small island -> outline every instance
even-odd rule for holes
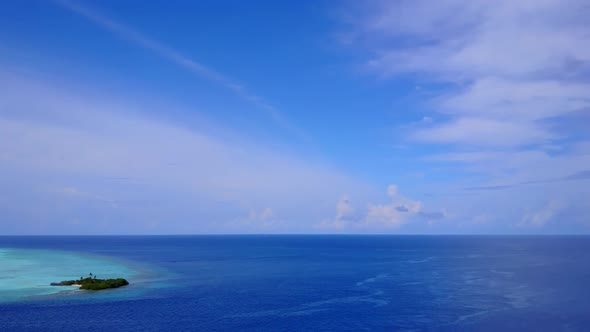
[[[82,289],[87,290],[101,290],[122,287],[130,284],[126,279],[121,278],[111,279],[97,279],[96,275],[93,276],[90,272],[90,276],[85,278],[82,277],[78,280],[67,280],[59,282],[54,282],[49,285],[54,286],[78,286]]]

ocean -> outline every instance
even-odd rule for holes
[[[0,237],[0,331],[392,331],[590,331],[590,236],[423,236],[226,235],[222,236],[38,236]],[[48,286],[48,282],[79,278],[90,273],[102,277],[125,277],[132,285],[112,290],[95,292]]]

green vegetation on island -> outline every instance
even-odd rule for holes
[[[130,283],[125,279],[121,278],[111,279],[98,279],[90,273],[90,276],[85,278],[82,277],[78,280],[67,280],[49,284],[55,286],[80,286],[80,289],[89,290],[101,290],[105,289],[116,288],[128,285]]]

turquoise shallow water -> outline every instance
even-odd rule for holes
[[[106,257],[67,251],[18,249],[0,248],[0,300],[9,301],[34,298],[59,293],[63,295],[73,294],[81,291],[75,287],[62,287],[50,286],[50,282],[58,282],[63,280],[76,279],[94,272],[100,278],[112,278],[121,277],[131,279],[138,275],[138,271],[131,268],[122,262]]]

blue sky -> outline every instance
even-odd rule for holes
[[[168,3],[160,1],[30,1],[0,3],[0,234],[190,234],[215,233],[553,234],[590,232],[590,27],[586,22],[590,9],[583,1],[398,1],[297,1],[201,1]]]

